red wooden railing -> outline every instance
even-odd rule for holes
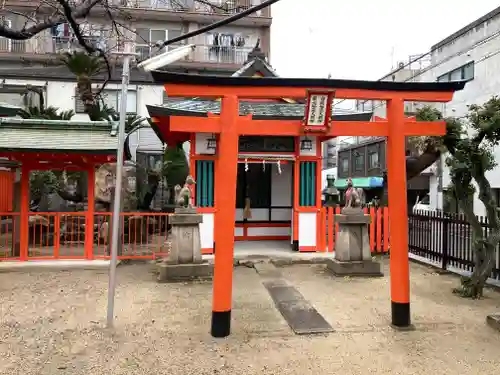
[[[372,207],[372,208],[364,208],[365,214],[371,215],[371,222],[369,229],[370,247],[372,254],[380,254],[389,252],[389,212],[387,207],[377,209]],[[325,245],[326,251],[333,252],[335,248],[335,239],[338,232],[338,224],[335,223],[335,215],[341,213],[341,207],[326,207],[322,209],[323,226],[326,230],[325,236],[326,240]]]
[[[110,259],[109,237],[112,213],[106,212],[95,213],[93,218],[85,212],[29,212],[30,222],[28,228],[28,249],[23,251],[12,245],[22,236],[15,230],[21,230],[21,225],[15,225],[15,221],[20,219],[20,214],[11,212],[0,212],[0,260],[78,259]],[[118,259],[154,259],[168,254],[170,245],[167,239],[167,229],[168,213],[120,213],[121,224],[119,254]],[[373,218],[369,227],[370,249],[373,254],[387,253],[389,249],[389,217],[387,208],[371,208],[364,211]],[[335,248],[335,240],[339,225],[335,223],[335,215],[340,213],[340,207],[328,207],[321,210],[321,224],[318,236],[320,240],[319,249],[323,251],[333,252]],[[94,230],[86,230],[86,225],[93,219]],[[86,238],[89,233],[94,233],[93,238]]]
[[[0,212],[0,260],[82,259],[110,259],[109,237],[112,213],[95,213],[93,218],[94,230],[86,232],[89,219],[86,212],[32,212],[28,213],[30,220],[28,228],[28,249],[23,251],[13,245],[16,241],[20,241],[20,225],[15,226],[15,221],[20,219],[20,213]],[[168,254],[170,245],[167,241],[167,227],[168,213],[121,213],[121,228],[118,259],[151,259]],[[93,238],[87,238],[86,233],[94,233]]]
[[[0,170],[0,212],[8,212],[12,211],[13,194],[14,172],[8,171]]]

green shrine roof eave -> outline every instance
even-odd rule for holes
[[[216,114],[220,114],[221,106],[220,101],[210,100],[188,99],[184,100],[174,99],[166,99],[163,105],[148,105],[147,108],[151,117],[174,116],[203,117],[207,117],[209,113]],[[299,120],[304,118],[305,108],[305,104],[295,103],[257,102],[250,102],[240,101],[240,116],[251,114],[255,120]],[[372,118],[373,112],[355,112],[349,113],[332,110],[332,119],[335,121],[368,121]]]
[[[16,116],[21,107],[9,104],[9,103],[0,102],[0,116]]]
[[[96,131],[106,131],[113,134],[117,128],[117,124],[106,121],[83,121],[61,120],[33,119],[26,119],[14,117],[5,117],[0,119],[0,127],[20,128],[24,129],[28,126],[33,128],[54,129],[64,128],[65,129],[71,129],[77,131],[81,130],[86,132],[90,128]]]

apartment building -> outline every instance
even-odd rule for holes
[[[123,50],[125,40],[132,46],[139,61],[159,53],[156,42],[167,40],[210,24],[258,4],[263,0],[109,0],[117,10],[113,11],[117,23],[121,25],[119,34],[113,32],[109,21],[104,18],[104,9],[96,8],[85,22],[79,22],[86,41],[110,53]],[[73,75],[63,66],[57,66],[58,57],[62,53],[76,50],[80,48],[68,25],[62,24],[25,41],[16,41],[0,37],[0,102],[23,106],[21,95],[28,85],[44,93],[45,104],[65,110],[73,109],[77,113],[74,120],[86,120],[83,107],[76,94],[76,82]],[[272,20],[270,8],[266,8],[231,24],[197,36],[183,42],[195,44],[196,48],[189,56],[168,66],[168,70],[190,73],[231,75],[247,61],[248,55],[258,42],[262,52],[270,59],[270,28]],[[153,85],[150,76],[132,68],[127,102],[128,112],[148,117],[146,104],[162,104],[164,97],[163,87]],[[11,11],[0,11],[1,20],[10,26],[21,28],[27,21],[21,14],[28,14],[36,9],[39,17],[54,10],[40,5],[40,1],[20,0],[5,0],[5,7]],[[119,61],[113,63],[112,78],[105,91],[105,102],[118,110],[120,97],[121,69]],[[144,129],[136,136],[137,148],[147,150],[161,150],[161,143],[150,129]],[[96,85],[105,80],[108,76],[104,73],[93,78]]]
[[[433,45],[428,52],[413,60],[406,62],[382,78],[382,80],[425,82],[464,80],[469,81],[463,91],[457,92],[451,102],[444,104],[436,104],[437,108],[441,110],[445,116],[462,117],[466,114],[470,104],[482,104],[494,95],[500,95],[500,76],[497,71],[500,64],[500,6],[490,12]],[[425,171],[430,177],[429,185],[431,206],[436,209],[445,209],[457,206],[449,200],[450,194],[444,194],[451,182],[444,155],[439,162]],[[374,101],[361,101],[356,103],[359,110],[373,110],[375,115],[385,117],[386,111],[385,103]],[[500,166],[487,173],[487,177],[494,190],[497,201],[500,207]],[[404,104],[408,115],[414,114],[417,108],[427,103],[412,103],[408,102]],[[485,215],[484,206],[476,196],[474,200],[474,210],[477,215]],[[496,147],[495,152],[496,161],[500,163],[500,148]]]

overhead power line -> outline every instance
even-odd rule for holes
[[[278,2],[279,0],[267,0],[259,4],[251,7],[246,10],[224,19],[216,22],[209,25],[193,31],[168,40],[163,43],[160,47],[161,48],[187,39],[210,31],[219,27],[224,26],[238,20]]]

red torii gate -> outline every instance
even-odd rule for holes
[[[389,225],[391,246],[390,259],[392,323],[396,328],[407,328],[411,326],[410,307],[406,179],[405,136],[445,135],[445,122],[418,122],[404,117],[404,101],[435,102],[447,102],[451,100],[454,92],[462,89],[466,82],[428,83],[413,83],[356,81],[342,80],[232,77],[179,74],[160,71],[152,71],[155,82],[164,84],[168,97],[222,98],[220,116],[209,114],[205,117],[170,116],[166,119],[154,118],[155,123],[167,132],[180,132],[185,134],[203,132],[216,134],[218,141],[215,169],[216,193],[215,238],[216,248],[213,288],[213,307],[211,333],[215,338],[229,336],[231,315],[235,211],[238,152],[238,139],[240,135],[273,136],[300,136],[305,134],[303,120],[254,120],[251,115],[239,116],[239,99],[305,98],[311,90],[318,92],[335,91],[335,99],[381,100],[387,102],[387,120],[374,122],[354,121],[331,122],[325,132],[317,135],[325,139],[338,136],[387,136],[387,159],[389,206],[391,218]]]

